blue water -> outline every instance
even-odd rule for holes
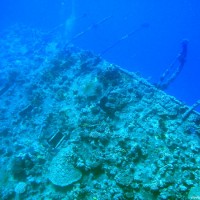
[[[200,84],[199,80],[200,68],[200,58],[199,54],[200,50],[200,0],[112,0],[108,1],[102,0],[65,0],[61,1],[57,0],[31,0],[33,1],[20,0],[16,1],[12,0],[0,0],[0,31],[16,23],[24,24],[47,32],[52,30],[61,24],[66,24],[59,28],[55,34],[60,34],[61,38],[63,42],[69,40],[83,31],[82,35],[72,42],[83,49],[90,50],[98,54],[117,41],[120,42],[102,56],[109,61],[119,65],[124,68],[139,73],[153,83],[158,82],[161,75],[181,51],[181,41],[186,38],[189,42],[187,61],[182,72],[165,92],[174,96],[178,99],[190,105],[196,102],[200,97]],[[141,30],[123,40],[119,40],[124,36],[140,27],[144,23],[148,23],[149,27]],[[108,20],[98,23],[107,16]]]

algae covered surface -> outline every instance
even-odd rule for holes
[[[1,139],[0,154],[0,199],[50,199],[55,200],[59,199],[66,200],[122,200],[187,199],[200,198],[199,190],[200,186],[200,115],[178,100],[162,91],[135,73],[128,72],[119,67],[88,51],[82,50],[69,44],[63,48],[60,47],[58,38],[44,38],[43,34],[36,30],[21,26],[15,26],[1,33],[0,46],[0,135]]]

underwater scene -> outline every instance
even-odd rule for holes
[[[0,200],[185,200],[200,199],[200,83],[199,79],[200,69],[200,0],[107,0],[81,0],[34,0],[30,1],[22,0],[0,0],[0,144]]]

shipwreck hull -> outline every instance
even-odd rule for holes
[[[18,197],[22,199],[109,199],[185,199],[199,195],[199,165],[200,159],[199,154],[200,118],[199,113],[194,111],[180,101],[160,90],[143,78],[134,73],[126,71],[119,67],[104,60],[100,57],[74,47],[70,46],[63,50],[58,50],[53,54],[35,54],[28,58],[26,53],[15,56],[22,68],[11,67],[5,83],[1,85],[0,95],[1,101],[0,107],[1,111],[0,131],[2,143],[1,150],[2,176],[7,178],[2,180],[1,199]],[[28,71],[27,63],[32,66]]]

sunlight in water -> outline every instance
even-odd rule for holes
[[[66,39],[64,40],[68,40],[72,37],[72,33],[75,25],[76,16],[75,15],[75,0],[70,0],[72,1],[63,1],[62,6],[64,7],[65,13],[63,13],[64,16],[68,16],[66,17],[65,18],[64,26],[64,30],[63,37]],[[65,12],[68,11],[69,13],[69,14]]]

